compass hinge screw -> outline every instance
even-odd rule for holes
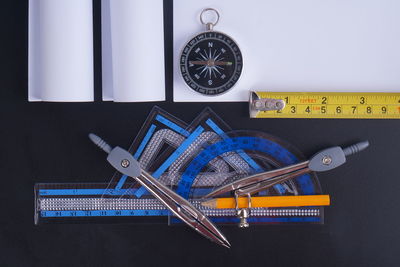
[[[332,158],[329,156],[324,156],[322,159],[322,163],[325,165],[330,165],[332,162]]]
[[[125,159],[121,161],[121,165],[124,169],[125,168],[129,167],[130,163],[129,160]]]

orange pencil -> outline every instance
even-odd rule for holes
[[[277,196],[255,197],[251,197],[251,207],[289,207],[312,206],[330,206],[330,199],[329,195],[301,195],[299,196]],[[235,198],[217,198],[202,202],[203,206],[215,209],[230,209],[235,208]],[[238,199],[239,203],[239,208],[244,208],[248,207],[248,201],[247,197],[241,197]]]

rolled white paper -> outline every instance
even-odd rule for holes
[[[113,100],[116,102],[130,102],[165,101],[164,37],[163,16],[163,0],[102,0],[102,26],[103,88],[103,100]]]
[[[93,101],[93,31],[92,0],[29,0],[29,68],[28,97],[29,101],[79,102],[84,102]]]

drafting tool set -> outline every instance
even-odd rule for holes
[[[308,159],[293,146],[278,138],[263,132],[247,130],[233,130],[209,108],[205,108],[190,124],[155,106],[128,149],[112,146],[94,133],[89,133],[89,140],[108,154],[107,160],[116,171],[112,178],[98,177],[99,183],[35,184],[35,223],[95,221],[160,222],[188,226],[203,236],[225,247],[230,247],[229,241],[218,228],[220,224],[230,224],[245,228],[251,225],[286,224],[324,224],[324,207],[330,205],[330,196],[323,193],[316,173],[331,170],[345,163],[348,157],[367,148],[369,144],[367,140],[345,147],[330,147],[318,152]],[[29,39],[29,101],[93,101],[92,15],[92,1],[61,1],[61,7],[49,1],[30,0]],[[102,38],[103,100],[123,102],[165,101],[163,6],[163,1],[115,1],[103,0],[102,5]],[[174,80],[174,100],[199,102],[211,99],[225,101],[245,101],[247,89],[238,81],[244,77],[246,86],[255,84],[252,76],[245,72],[244,65],[254,75],[263,78],[266,61],[260,60],[266,53],[261,49],[240,50],[238,43],[225,33],[213,30],[220,20],[220,11],[209,7],[199,12],[199,21],[206,29],[191,38],[176,38],[187,42],[181,43],[180,52],[175,58],[174,72],[180,77]],[[400,119],[400,93],[265,92],[250,91],[249,108],[250,118],[332,118],[355,119]],[[233,13],[235,27],[244,34],[242,26],[252,19],[239,19]],[[71,24],[59,19],[63,13],[67,18],[76,16],[84,27],[76,27],[76,21]],[[176,1],[180,5],[198,5],[197,1]],[[264,34],[258,34],[254,47],[261,43]],[[70,33],[66,41],[60,33],[65,31]],[[224,1],[220,4],[232,6],[231,1]],[[180,91],[180,84],[186,85],[186,91]],[[76,46],[76,36],[83,42]],[[256,61],[262,66],[255,69]],[[270,79],[275,74],[267,73]],[[137,22],[147,24],[142,27]],[[228,19],[226,12],[223,17]],[[253,57],[253,62],[247,63]]]
[[[316,154],[308,161],[304,161],[304,156],[292,146],[277,138],[261,132],[249,131],[232,131],[227,124],[210,109],[206,108],[192,123],[187,124],[156,106],[151,112],[128,151],[118,147],[113,148],[99,137],[91,133],[90,139],[98,146],[108,153],[107,160],[117,171],[109,183],[69,184],[36,184],[35,189],[35,223],[62,221],[103,220],[117,221],[127,218],[137,221],[161,222],[167,217],[170,224],[180,224],[184,222],[203,235],[222,245],[229,247],[229,243],[214,224],[237,224],[241,227],[247,227],[251,224],[323,223],[323,207],[330,204],[329,196],[323,194],[315,172],[330,170],[344,163],[347,156],[355,153],[367,147],[367,142],[357,144],[344,149],[337,147],[326,149]]]

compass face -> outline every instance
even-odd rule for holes
[[[242,71],[243,63],[241,51],[236,43],[228,36],[223,33],[212,31],[199,34],[190,40],[183,49],[180,60],[180,67],[181,73],[185,82],[190,88],[199,93],[210,96],[217,95],[224,93],[233,87],[239,79]]]

